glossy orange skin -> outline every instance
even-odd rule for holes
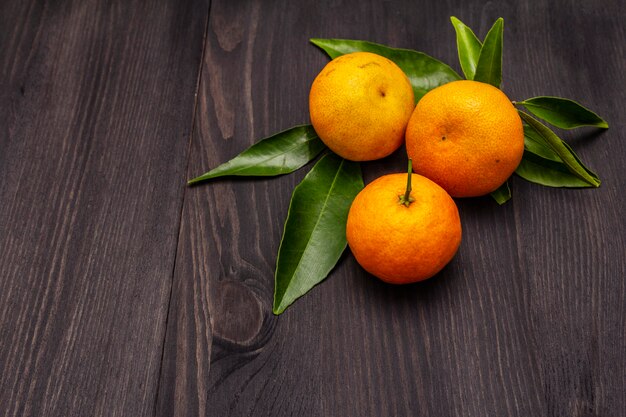
[[[355,161],[362,161],[378,159],[389,155],[402,145],[407,124],[415,106],[413,91],[408,78],[398,66],[387,58],[367,52],[357,52],[338,57],[327,64],[315,79],[310,90],[309,103],[311,123],[322,141],[333,151],[344,158]]]
[[[408,156],[413,160],[414,171],[431,179],[448,191],[453,197],[471,197],[487,194],[495,190],[509,178],[520,163],[524,148],[524,137],[521,119],[511,102],[502,91],[488,84],[465,80],[448,83],[432,90],[421,99],[413,112],[406,131],[406,143]]]
[[[425,280],[437,274],[454,256],[460,245],[462,233],[461,224],[457,207],[451,197],[439,185],[422,176],[412,173],[412,188],[411,197],[415,200],[407,207],[399,203],[399,196],[405,193],[407,174],[391,174],[379,178],[368,185],[357,195],[350,209],[347,222],[347,239],[351,250],[359,264],[367,271],[386,282],[394,284],[405,284]]]

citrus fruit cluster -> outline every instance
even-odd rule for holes
[[[422,52],[395,48],[362,40],[316,38],[309,40],[332,59],[315,78],[308,95],[311,124],[295,126],[262,139],[228,161],[188,181],[190,185],[225,176],[247,176],[270,177],[291,173],[318,159],[293,191],[278,252],[274,277],[273,313],[278,315],[327,277],[349,245],[357,261],[369,272],[387,282],[399,284],[421,281],[438,273],[454,256],[460,246],[462,230],[458,210],[452,198],[470,197],[488,194],[500,205],[512,198],[507,179],[514,173],[525,181],[551,187],[596,188],[601,184],[599,176],[585,165],[566,142],[533,115],[557,128],[568,129],[590,126],[606,129],[609,124],[594,112],[573,100],[555,96],[536,96],[512,103],[500,89],[502,81],[503,19],[498,18],[482,40],[464,23],[452,15],[451,20],[456,32],[459,62],[466,80],[446,64]],[[365,187],[359,162],[384,158],[404,145],[408,156],[409,173],[381,177]]]
[[[370,183],[357,195],[349,211],[346,229],[347,241],[356,259],[364,269],[386,282],[398,284],[417,282],[431,277],[440,271],[455,255],[461,240],[461,225],[457,207],[451,197],[469,197],[487,194],[501,186],[515,170],[521,161],[524,149],[524,137],[522,121],[512,103],[501,90],[486,83],[464,80],[447,83],[428,92],[415,107],[412,87],[407,77],[399,67],[387,58],[369,52],[357,52],[341,56],[328,63],[315,79],[310,90],[309,106],[312,125],[323,142],[334,152],[348,160],[365,161],[383,158],[398,149],[405,141],[409,160],[413,162],[415,173],[386,175]]]

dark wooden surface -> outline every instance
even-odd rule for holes
[[[626,28],[624,6],[614,1],[388,1],[275,2],[216,0],[142,2],[3,1],[0,10],[0,416],[533,416],[622,417],[626,415],[626,235],[624,201]],[[365,274],[347,252],[329,278],[278,318],[271,313],[274,263],[291,192],[307,170],[274,179],[228,179],[186,189],[184,180],[227,160],[260,138],[308,120],[307,100],[310,83],[328,59],[307,41],[312,37],[355,38],[421,50],[458,67],[450,15],[456,15],[483,36],[497,16],[505,19],[504,91],[514,100],[544,94],[577,99],[605,117],[612,127],[606,132],[584,129],[562,135],[604,182],[598,190],[555,190],[512,179],[513,199],[501,208],[488,198],[458,200],[464,229],[463,243],[454,261],[435,279],[414,286],[390,287]],[[385,160],[363,165],[366,182],[382,174],[401,170],[405,156],[400,152]]]
[[[0,416],[153,416],[154,412],[178,236],[193,111],[209,2],[160,1],[159,8],[146,2],[66,1],[4,1],[0,13],[0,69],[2,73],[0,104]]]

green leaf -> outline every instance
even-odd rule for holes
[[[355,40],[333,39],[311,39],[312,43],[324,50],[332,59],[345,54],[361,51],[375,53],[389,59],[398,65],[406,74],[413,88],[416,103],[427,92],[436,87],[461,78],[452,68],[438,60],[423,53],[412,50],[392,48],[382,45],[370,42]]]
[[[188,182],[189,185],[206,180],[224,176],[274,176],[293,172],[306,164],[317,156],[325,147],[317,135],[312,126],[308,125],[294,127],[264,139],[253,145],[231,160]]]
[[[524,132],[525,150],[534,154],[542,158],[550,160],[557,162],[562,163],[562,159],[554,152],[540,135],[531,127],[527,124],[523,123]]]
[[[581,179],[577,176],[571,173],[565,164],[561,162],[556,162],[539,156],[531,152],[525,151],[521,162],[515,171],[517,175],[530,182],[551,187],[593,187],[595,186]]]
[[[553,151],[541,136],[528,124],[524,123],[525,152],[516,172],[519,176],[528,181],[546,186],[555,187],[592,187],[592,185],[571,173],[560,157]]]
[[[599,187],[601,182],[596,174],[592,171],[585,167],[573,150],[553,132],[547,127],[523,111],[518,111],[521,117],[537,134],[537,138],[541,138],[544,142],[553,152],[557,154],[569,171],[577,177],[594,187]]]
[[[536,116],[557,127],[565,129],[572,129],[583,126],[593,126],[601,128],[609,128],[608,123],[595,113],[572,100],[557,97],[543,96],[528,99],[517,103],[523,105],[532,113]]]
[[[503,40],[503,19],[499,17],[487,34],[484,41],[478,60],[473,80],[490,84],[500,89],[502,78],[502,62]]]
[[[469,80],[473,80],[482,46],[481,41],[476,36],[472,30],[457,18],[451,15],[451,21],[455,29],[459,61],[465,77]]]
[[[331,152],[322,157],[293,192],[286,222],[279,250],[275,276],[275,286],[273,310],[274,314],[280,314],[291,304],[325,278],[335,265],[347,245],[345,233],[348,212],[353,199],[364,186],[359,163],[344,160]]]
[[[507,180],[505,183],[501,185],[498,189],[490,193],[491,197],[500,205],[502,205],[510,199],[511,199],[511,192]]]

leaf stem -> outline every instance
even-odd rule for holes
[[[403,195],[399,195],[399,204],[409,207],[410,204],[415,201],[410,195],[412,188],[411,184],[412,174],[412,159],[408,159],[408,166],[407,185],[405,193]]]

